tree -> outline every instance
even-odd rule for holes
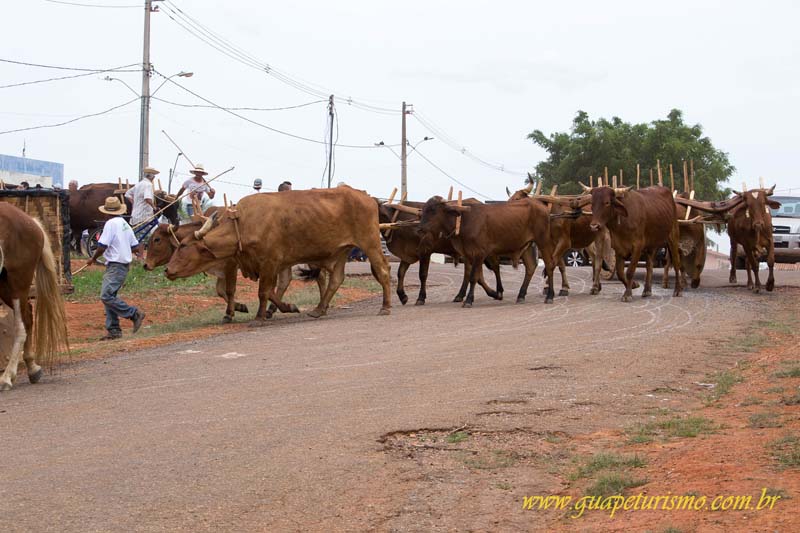
[[[575,194],[581,191],[578,180],[588,183],[588,176],[602,176],[604,168],[608,168],[609,176],[624,171],[625,185],[635,185],[637,162],[641,167],[641,186],[650,186],[649,169],[653,169],[655,175],[656,161],[660,159],[665,186],[669,187],[669,164],[673,165],[676,189],[683,191],[682,162],[694,160],[696,198],[704,200],[718,200],[729,196],[730,190],[722,186],[736,170],[728,158],[728,154],[716,148],[708,137],[703,136],[702,126],[685,124],[681,110],[672,109],[665,119],[632,125],[618,118],[591,120],[586,112],[578,110],[569,132],[557,132],[547,136],[538,129],[526,136],[549,153],[548,158],[535,166],[534,179],[543,180],[544,191],[557,184],[561,194]]]

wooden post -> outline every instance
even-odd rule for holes
[[[129,179],[128,181],[127,177],[125,181],[126,183],[126,190],[130,189]]]
[[[543,181],[541,180],[540,179],[537,183],[534,195],[536,195],[536,196],[540,195],[543,184]],[[459,197],[460,199],[461,192],[460,190],[459,193]]]
[[[659,186],[663,186],[663,180],[662,173],[660,165],[660,160],[657,160],[657,170],[658,184]]]
[[[162,185],[161,184],[160,179],[157,179],[158,185],[158,189],[159,191],[163,191]]]
[[[612,178],[613,184],[613,188],[616,189],[617,187],[617,177],[615,174]]]
[[[640,187],[640,166],[637,162],[636,170],[637,168],[636,181],[636,189],[638,190]]]
[[[747,186],[745,181],[743,181],[742,184],[742,194],[744,194],[747,190]]]
[[[689,220],[691,211],[691,206],[687,206],[685,220]],[[690,200],[694,200],[695,195],[695,191],[693,190],[689,192],[689,198]]]
[[[671,190],[674,191],[675,191],[674,183],[673,166],[670,162],[669,166],[670,178]]]
[[[620,169],[619,172],[619,183],[620,187],[624,187],[623,173],[623,169]]]
[[[122,181],[121,177],[118,177],[118,190],[121,190],[122,188]]]
[[[605,186],[608,186],[609,182],[608,169],[607,167],[604,167],[604,182]]]
[[[594,176],[590,175],[589,184],[590,188],[594,188],[593,177]]]
[[[453,196],[453,186],[450,186],[447,198],[448,201],[451,201]]]
[[[228,202],[226,193],[224,193],[223,196],[224,205],[225,209],[228,209]]]
[[[455,234],[455,235],[459,235],[460,231],[461,221],[462,215],[460,211],[456,219]],[[460,208],[462,205],[462,191],[460,190],[459,189],[458,194],[457,204]]]
[[[654,184],[653,175],[653,169],[651,168],[649,170],[650,186],[651,188]]]
[[[759,188],[761,189],[765,189],[764,180],[764,178],[763,177],[759,177]]]
[[[550,194],[552,197],[556,196],[558,185],[554,185],[551,189]],[[548,212],[549,214],[552,210],[553,204],[552,202],[548,202]]]
[[[691,190],[695,190],[694,177],[694,169],[693,160],[694,159],[690,160],[690,188]]]
[[[685,194],[690,192],[689,183],[689,179],[687,171],[687,164],[686,160],[682,160],[683,166],[683,174],[684,186],[684,190]]]
[[[392,191],[388,199],[388,204],[391,204],[393,201],[397,191],[397,190],[396,186]]]

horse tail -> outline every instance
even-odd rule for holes
[[[62,352],[69,353],[69,349],[64,302],[58,283],[56,262],[52,250],[49,237],[39,221],[34,219],[41,230],[44,238],[41,256],[36,266],[35,277],[36,299],[34,314],[34,330],[33,334],[34,352],[37,362],[51,370],[58,361],[59,356]]]

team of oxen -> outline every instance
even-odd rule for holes
[[[731,282],[735,281],[737,243],[745,250],[749,289],[761,290],[758,263],[765,255],[770,270],[765,290],[774,289],[774,258],[770,209],[780,206],[769,198],[775,187],[741,191],[725,202],[700,202],[660,186],[637,189],[604,185],[584,188],[583,194],[571,196],[543,195],[533,191],[533,183],[511,195],[506,202],[484,203],[471,199],[433,197],[425,203],[376,199],[350,186],[248,195],[235,206],[211,209],[202,220],[186,224],[160,224],[150,238],[145,268],[152,269],[164,264],[167,278],[175,279],[205,272],[218,277],[217,292],[227,303],[224,321],[232,321],[235,311],[247,312],[247,307],[235,300],[237,274],[258,282],[259,305],[252,325],[264,325],[274,311],[297,312],[297,307],[282,301],[294,264],[309,264],[319,269],[320,303],[308,314],[316,318],[325,315],[332,299],[344,279],[346,262],[353,247],[359,247],[370,261],[371,270],[384,292],[379,314],[389,314],[391,305],[389,264],[382,250],[381,235],[392,253],[399,258],[397,296],[403,305],[408,301],[403,279],[410,265],[419,261],[420,290],[415,304],[424,305],[431,254],[447,254],[464,263],[463,284],[454,299],[465,307],[473,306],[475,285],[480,284],[490,298],[504,299],[499,264],[501,257],[524,265],[525,273],[516,301],[523,302],[540,256],[546,268],[545,304],[554,302],[554,268],[559,267],[562,280],[561,297],[569,291],[562,255],[568,249],[588,248],[593,264],[592,295],[601,291],[601,267],[614,250],[611,267],[625,287],[623,301],[631,301],[636,268],[643,258],[647,267],[642,297],[651,296],[654,258],[659,249],[666,247],[674,274],[674,297],[682,294],[685,274],[691,276],[691,287],[698,287],[705,256],[705,224],[726,224],[731,241]],[[12,346],[0,346],[9,355],[8,364],[0,380],[0,390],[12,387],[21,355],[32,383],[38,381],[43,373],[36,361],[51,364],[55,355],[68,348],[64,308],[55,277],[55,263],[47,237],[40,224],[12,205],[0,203],[0,298],[10,312],[0,307],[0,328],[5,319],[14,331]],[[95,188],[81,188],[71,201],[92,204]],[[495,288],[485,283],[483,265],[494,271]],[[27,297],[35,280],[36,306],[32,306]],[[109,183],[97,197],[109,195]]]

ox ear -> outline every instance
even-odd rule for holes
[[[777,201],[769,199],[767,199],[766,202],[767,206],[772,209],[778,209],[781,207],[781,203]]]
[[[612,204],[615,210],[616,210],[621,214],[626,217],[628,216],[628,212],[624,204],[615,197],[613,198]]]

